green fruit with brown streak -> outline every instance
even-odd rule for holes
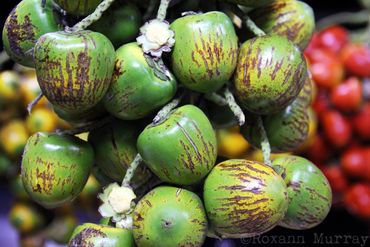
[[[78,112],[90,109],[99,103],[102,99],[109,87],[113,73],[115,53],[113,46],[109,40],[103,35],[96,32],[84,31],[74,33],[62,32],[49,33],[42,36],[38,41],[35,47],[35,63],[37,78],[42,91],[51,103],[61,109],[70,112]]]
[[[289,202],[288,210],[283,220],[278,224],[281,226],[292,229],[303,230],[315,227],[323,221],[329,212],[332,204],[332,194],[330,186],[324,174],[312,163],[308,160],[298,156],[294,156],[290,155],[277,158],[273,161],[272,166],[276,172],[282,176],[287,186]]]
[[[296,101],[304,108],[306,108],[310,106],[313,101],[313,97],[314,87],[315,86],[313,80],[308,76],[303,86],[303,87],[295,100]]]
[[[287,38],[275,35],[266,35],[261,37],[257,37],[246,41],[240,48],[239,58],[234,80],[236,95],[242,107],[251,112],[264,115],[271,114],[283,109],[293,102],[303,86],[307,76],[307,68],[305,58],[298,48],[290,41]]]
[[[272,3],[277,0],[226,0],[229,2],[239,4],[243,6],[250,7],[258,7]]]
[[[271,147],[271,152],[287,152],[295,150],[299,146],[306,140],[308,134],[309,124],[309,116],[306,108],[301,105],[298,101],[294,101],[290,106],[279,112],[274,114],[263,116],[262,117],[263,124]],[[250,113],[246,119],[246,124],[242,127],[241,132],[251,145],[257,148],[261,148],[261,143],[263,139],[257,124],[256,124],[258,116]]]
[[[45,8],[42,8],[41,0],[22,0],[11,12],[5,22],[3,29],[2,37],[5,50],[12,60],[25,66],[32,67],[34,66],[33,57],[33,49],[39,37],[48,32],[54,32],[62,29],[62,27],[59,23],[59,18],[53,10],[52,7],[52,0],[47,0],[46,3]]]
[[[133,122],[126,122],[115,119],[102,127],[91,131],[88,139],[94,148],[96,164],[103,173],[110,178],[118,182],[122,182],[123,179],[130,164],[134,159],[137,153],[136,143],[139,133],[137,125]],[[133,178],[132,183],[134,187],[141,184],[145,183],[151,175],[150,171],[143,165],[140,165],[137,169]]]
[[[299,47],[302,51],[305,49],[309,42],[315,29],[315,20],[313,11],[310,6],[303,2],[295,0],[276,0],[269,4],[253,10],[253,11],[248,14],[256,24],[260,28],[268,34],[274,34],[286,37]]]
[[[137,245],[141,247],[172,247],[189,246],[200,247],[204,242],[207,231],[207,220],[203,204],[199,197],[194,193],[184,189],[166,186],[162,186],[154,189],[144,196],[138,203],[134,211],[134,219],[133,234]]]
[[[91,14],[96,8],[103,0],[54,0],[55,2],[69,14],[77,16],[85,16]]]
[[[51,134],[39,132],[30,137],[27,143],[23,154],[21,172],[23,184],[27,192],[33,200],[46,208],[54,208],[70,202],[75,199],[84,187],[88,178],[92,166],[94,162],[94,155],[92,147],[86,142],[74,136],[59,134]]]
[[[132,232],[130,229],[117,228],[105,225],[101,225],[90,223],[85,223],[85,224],[78,226],[74,231],[68,245],[70,247],[77,247],[84,246],[95,247],[114,247],[118,246],[127,247],[135,247]]]
[[[157,76],[153,68],[150,67],[145,58],[142,49],[135,43],[129,43],[118,49],[116,53],[116,62],[112,82],[103,100],[106,109],[113,115],[118,118],[126,120],[131,120],[143,118],[165,104],[173,98],[177,89],[177,83],[173,75],[170,73],[171,79],[163,80]]]
[[[185,185],[195,184],[205,177],[213,167],[215,163],[217,155],[217,149],[216,136],[211,124],[205,114],[198,108],[192,105],[186,105],[176,109],[164,120],[156,124],[148,125],[140,135],[137,142],[138,150],[145,163],[150,169],[154,173],[163,181],[176,184]]]
[[[213,92],[221,88],[231,77],[235,69],[237,63],[238,45],[238,40],[232,23],[228,16],[221,12],[214,11],[209,13],[190,15],[176,19],[171,25],[171,29],[175,32],[175,38],[176,42],[171,55],[172,69],[177,79],[187,87],[195,91],[204,93]]]
[[[283,179],[269,166],[253,161],[237,159],[225,161],[215,166],[205,181],[203,194],[204,202],[211,229],[217,236],[224,238],[239,238],[256,236],[268,231],[274,227],[283,219],[288,207],[287,189]]]

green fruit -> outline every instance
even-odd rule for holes
[[[190,15],[176,19],[171,25],[171,29],[175,32],[175,38],[176,42],[171,56],[172,68],[175,75],[185,86],[195,91],[204,93],[213,92],[219,89],[229,80],[233,73],[237,64],[238,44],[238,40],[232,23],[228,16],[221,12],[214,11],[209,13]]]
[[[133,40],[137,37],[138,32],[141,25],[141,14],[138,8],[134,5],[130,3],[124,2],[116,1],[103,15],[101,19],[100,19],[91,26],[90,25],[91,30],[99,32],[103,34],[110,39],[110,40],[115,47],[118,47],[125,43],[129,42]]]
[[[287,152],[295,150],[298,147],[306,140],[309,128],[309,118],[307,109],[300,104],[299,101],[294,101],[292,104],[280,112],[262,117],[263,122],[272,152]],[[258,116],[251,114],[246,119],[246,124],[242,127],[241,132],[250,144],[257,148],[261,148],[262,137],[259,129],[256,123]]]
[[[108,177],[118,182],[121,182],[130,164],[134,159],[137,153],[136,143],[139,132],[136,124],[132,122],[126,122],[118,120],[114,120],[100,128],[91,131],[89,135],[89,141],[93,146],[95,153],[95,161],[100,170]],[[137,186],[146,182],[151,174],[145,166],[141,165],[136,171],[132,181],[132,184]]]
[[[85,16],[91,14],[96,8],[103,0],[53,0],[69,14],[77,16]]]
[[[301,230],[308,229],[316,226],[322,222],[329,212],[332,201],[332,195],[330,186],[326,178],[320,170],[311,162],[301,157],[295,156],[285,156],[277,158],[273,161],[272,166],[283,178],[287,186],[289,202],[288,210],[283,220],[278,224],[281,226],[292,229]]]
[[[48,32],[54,32],[62,29],[62,25],[59,25],[59,20],[52,8],[52,0],[47,0],[44,9],[41,4],[42,0],[23,0],[14,8],[8,17],[4,25],[2,36],[4,47],[5,50],[12,60],[25,66],[32,67],[34,66],[32,49],[33,49],[39,37]]]
[[[265,35],[267,36],[258,37],[248,40],[242,45],[240,50],[238,64],[235,75],[234,82],[237,97],[242,107],[251,112],[258,114],[271,114],[283,109],[292,103],[302,88],[307,76],[307,68],[305,59],[297,47],[286,38],[274,35]]]
[[[214,165],[217,157],[217,146],[215,133],[208,119],[200,109],[192,105],[186,105],[176,109],[163,121],[157,124],[152,124],[146,127],[139,137],[137,144],[138,150],[147,166],[163,181],[176,184],[187,185],[194,184],[198,182],[207,175]]]
[[[162,186],[154,189],[144,196],[138,203],[134,211],[134,222],[133,233],[136,244],[141,247],[158,247],[191,246],[198,247],[202,246],[206,236],[207,228],[207,221],[206,216],[202,202],[196,194],[188,190],[166,186]]]
[[[221,106],[219,105],[210,101],[205,101],[202,106],[201,105],[203,111],[204,111],[215,129],[223,129],[232,127],[238,125],[237,119],[236,119],[234,114],[230,109],[229,105]]]
[[[113,73],[115,51],[110,41],[103,35],[99,33],[88,31],[82,31],[74,33],[62,32],[49,33],[42,36],[35,45],[35,63],[37,78],[43,93],[52,104],[63,110],[70,112],[79,112],[90,109],[94,106],[102,99],[109,87]]]
[[[304,108],[306,108],[310,106],[313,101],[313,98],[314,84],[313,80],[308,76],[306,79],[306,80],[303,87],[299,93],[295,101],[296,101]]]
[[[96,166],[92,168],[92,173],[96,178],[103,188],[104,187],[112,183],[114,183],[114,180],[110,178],[103,173],[99,167]]]
[[[43,133],[39,132],[30,137],[27,143],[23,154],[21,175],[24,187],[32,199],[46,208],[55,208],[71,201],[77,197],[84,187],[88,178],[92,166],[94,161],[94,156],[92,147],[86,142],[76,137],[67,135],[51,134]]]
[[[271,167],[254,161],[240,160],[234,159],[217,164],[205,180],[203,197],[208,218],[210,222],[210,228],[219,236],[223,238],[239,238],[256,236],[268,231],[277,225],[283,218],[286,212],[288,206],[287,191],[284,181]]]
[[[226,1],[230,2],[242,5],[242,6],[251,7],[258,7],[272,3],[277,0],[228,0]]]
[[[91,223],[85,223],[85,224],[78,226],[74,231],[68,245],[70,247],[81,247],[79,246],[88,247],[114,247],[118,246],[127,247],[134,247],[134,241],[131,230],[127,229],[120,228],[116,228],[104,225],[99,225]]]
[[[254,10],[247,14],[253,19],[257,26],[267,33],[270,34],[274,34],[286,37],[290,40],[302,50],[304,50],[308,44],[315,29],[315,20],[312,8],[304,2],[293,0],[275,0],[270,4]]]
[[[10,187],[11,192],[14,197],[15,198],[19,201],[26,201],[30,199],[30,198],[24,187],[21,176],[19,174],[18,176],[14,178],[11,182]]]
[[[142,49],[135,43],[129,43],[118,49],[116,53],[116,62],[113,79],[109,89],[103,100],[105,107],[110,113],[118,118],[128,120],[143,118],[172,99],[176,92],[177,86],[176,79],[171,75],[171,80],[163,80],[157,77],[154,71],[154,69],[149,66],[144,56]]]

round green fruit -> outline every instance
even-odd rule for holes
[[[167,80],[163,80],[157,77],[154,71],[154,69],[149,66],[144,56],[142,49],[135,43],[129,43],[118,49],[116,53],[116,62],[113,79],[109,89],[105,96],[103,101],[106,108],[111,114],[118,118],[126,120],[140,119],[146,116],[172,99],[176,92],[177,86],[175,78],[171,75],[171,79]]]
[[[18,202],[13,205],[9,213],[9,221],[21,234],[25,234],[34,232],[45,226],[46,222],[45,216],[41,210],[30,203],[20,203]]]
[[[305,49],[309,42],[315,29],[315,20],[313,11],[310,6],[303,2],[295,0],[274,0],[272,3],[256,9],[247,14],[255,21],[256,25],[268,34],[274,34],[286,37],[290,40],[302,50]]]
[[[54,0],[55,2],[69,14],[77,16],[85,16],[91,14],[96,8],[103,0]]]
[[[256,236],[268,231],[274,227],[283,219],[288,207],[287,188],[282,178],[269,166],[253,161],[233,159],[217,164],[205,180],[203,197],[208,218],[210,222],[210,229],[218,236],[224,238],[239,238]]]
[[[303,86],[307,76],[307,68],[305,58],[298,48],[290,41],[287,38],[275,35],[267,35],[248,40],[241,46],[238,63],[234,79],[234,84],[237,97],[242,107],[251,112],[264,115],[274,113],[283,109],[293,102]]]
[[[174,110],[166,119],[159,123],[148,125],[139,136],[137,144],[138,150],[144,161],[151,171],[159,177],[163,181],[176,184],[185,185],[195,184],[205,177],[210,171],[215,163],[217,155],[217,149],[216,136],[211,124],[205,114],[198,108],[192,105],[185,105]]]
[[[110,226],[104,225],[99,225],[91,223],[85,223],[85,224],[78,226],[74,231],[68,245],[70,247],[78,247],[82,246],[97,247],[102,247],[100,246],[109,247],[114,247],[118,246],[127,247],[134,247],[134,240],[132,235],[132,231],[128,229],[119,228],[115,228]]]
[[[77,197],[84,187],[88,178],[92,166],[94,162],[94,155],[92,147],[86,142],[76,137],[67,135],[57,134],[49,134],[39,132],[30,137],[27,143],[23,154],[21,172],[23,184],[27,192],[33,200],[46,208],[55,208],[71,201]]]
[[[188,246],[201,247],[205,239],[207,231],[207,219],[202,202],[198,196],[194,193],[184,189],[166,186],[162,186],[154,189],[144,196],[138,203],[134,211],[134,220],[133,233],[136,244],[141,247],[161,247]]]
[[[172,68],[176,78],[188,88],[202,93],[213,92],[219,89],[229,80],[233,73],[237,64],[238,44],[238,40],[232,23],[228,16],[221,12],[214,11],[209,13],[190,15],[176,19],[171,25],[171,29],[175,32],[175,38],[176,42],[171,55]]]
[[[113,73],[115,53],[114,48],[110,41],[103,35],[96,32],[84,31],[74,33],[62,32],[49,33],[42,36],[35,45],[35,63],[37,78],[40,86],[43,93],[52,104],[63,110],[70,112],[74,111],[78,112],[90,109],[96,105],[103,98],[109,87]]]
[[[281,226],[292,229],[301,230],[308,229],[316,226],[322,222],[330,211],[332,200],[332,195],[330,186],[326,178],[320,170],[316,166],[306,159],[296,156],[285,156],[277,158],[273,161],[272,166],[283,178],[287,186],[289,202],[288,210],[283,220],[278,224]]]
[[[136,143],[139,132],[136,124],[132,122],[126,122],[118,120],[114,120],[100,128],[91,131],[88,140],[93,146],[95,153],[95,161],[99,169],[108,177],[118,182],[121,182],[130,164],[134,159],[137,153]],[[132,183],[135,187],[146,182],[151,175],[150,171],[144,166],[139,166],[133,178]]]
[[[34,66],[32,49],[33,49],[39,37],[48,32],[54,32],[62,29],[62,27],[59,23],[59,18],[54,12],[52,6],[52,0],[47,0],[44,8],[42,7],[41,0],[23,0],[14,8],[6,20],[3,29],[2,37],[5,50],[12,60],[22,65],[30,67]]]
[[[313,100],[314,94],[314,88],[315,86],[313,80],[308,76],[305,82],[303,87],[295,100],[296,101],[300,104],[301,104],[302,107],[307,108],[310,106],[314,99]]]
[[[99,32],[103,34],[110,39],[110,40],[115,47],[118,47],[124,44],[133,40],[137,37],[138,32],[141,25],[141,14],[138,8],[134,5],[130,3],[123,1],[116,1],[103,15],[101,19],[100,19],[91,26],[90,25],[91,30]]]
[[[309,116],[306,108],[304,107],[296,99],[292,104],[281,111],[274,114],[263,116],[262,117],[263,124],[271,147],[271,151],[275,153],[278,152],[287,152],[295,150],[298,147],[306,140],[309,128]],[[246,124],[241,128],[241,132],[251,145],[257,148],[261,149],[261,143],[263,139],[257,124],[256,123],[258,116],[250,113],[246,119]]]

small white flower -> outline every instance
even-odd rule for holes
[[[121,220],[117,222],[116,223],[116,227],[119,228],[132,229],[133,225],[133,220],[132,216],[128,215],[126,217]]]
[[[171,52],[171,47],[175,44],[174,33],[170,28],[169,23],[165,21],[161,21],[157,19],[153,19],[143,25],[140,29],[141,34],[137,39],[138,44],[142,46],[143,51],[148,54],[149,53],[155,57],[161,57],[163,52]]]

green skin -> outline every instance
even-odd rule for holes
[[[265,115],[277,112],[283,109],[292,103],[302,88],[307,76],[307,67],[304,56],[296,46],[286,38],[274,35],[267,35],[248,40],[241,46],[239,56],[238,64],[234,79],[234,84],[237,98],[244,109],[257,114]]]
[[[96,247],[102,247],[100,246],[109,247],[121,246],[124,247],[134,247],[134,239],[131,230],[120,228],[116,228],[109,226],[90,223],[86,223],[75,228],[68,246],[73,247],[83,246]]]
[[[110,178],[103,173],[99,167],[95,166],[94,166],[92,170],[92,173],[96,178],[101,186],[104,187],[114,182],[114,180]]]
[[[239,238],[256,236],[268,231],[277,225],[279,221],[283,219],[288,207],[287,189],[283,179],[269,166],[253,161],[241,160],[235,159],[225,161],[215,166],[214,168],[205,180],[203,196],[205,206],[211,229],[216,236],[223,238]]]
[[[136,244],[141,247],[172,247],[189,246],[200,247],[204,242],[207,231],[207,220],[203,204],[199,197],[194,193],[184,189],[166,186],[161,186],[154,189],[144,196],[138,203],[134,211],[134,222],[133,233]]]
[[[289,155],[291,156],[279,157],[273,161],[272,166],[283,178],[287,186],[289,201],[289,205],[288,210],[283,220],[278,224],[281,226],[292,229],[299,230],[305,230],[316,226],[322,222],[330,211],[332,200],[332,194],[330,186],[324,174],[312,163],[308,160],[301,157]]]
[[[306,79],[306,80],[303,87],[299,93],[295,101],[299,102],[303,108],[308,108],[311,104],[313,100],[313,97],[314,83],[310,77],[308,76]]]
[[[96,8],[103,0],[53,0],[69,14],[77,16],[85,16],[91,14]]]
[[[103,97],[108,90],[113,74],[115,53],[114,48],[110,41],[103,35],[97,32],[85,31],[81,31],[76,33],[58,32],[45,34],[37,42],[35,48],[35,63],[37,78],[40,86],[43,93],[52,104],[66,111],[73,112],[78,112],[89,109],[96,105]]]
[[[52,8],[51,0],[47,0],[44,10],[41,5],[41,0],[22,0],[12,11],[8,17],[4,25],[2,36],[4,47],[5,50],[12,60],[20,64],[29,67],[34,67],[32,48],[33,49],[38,39],[45,33],[58,31],[62,29],[62,25],[59,25],[59,20]]]
[[[145,163],[150,169],[154,173],[163,181],[181,185],[188,185],[197,183],[207,175],[214,166],[217,156],[217,149],[216,136],[211,124],[205,114],[198,108],[192,105],[186,105],[176,109],[163,121],[155,125],[150,125],[146,127],[139,137],[137,143],[138,150]]]
[[[102,33],[109,38],[113,45],[117,48],[122,45],[133,40],[137,37],[141,23],[141,14],[139,10],[135,5],[128,3],[123,3],[117,2],[107,10],[107,13],[104,13],[101,19],[100,19],[91,26],[90,25],[91,30]]]
[[[274,34],[286,37],[296,45],[303,51],[307,46],[312,36],[315,29],[315,20],[312,8],[307,4],[300,1],[292,0],[277,0],[272,3],[252,11],[249,15],[259,28],[269,34]]]
[[[277,0],[226,0],[229,2],[239,4],[243,6],[250,7],[258,7],[269,4]]]
[[[156,76],[154,70],[147,63],[142,50],[136,43],[129,43],[118,49],[116,53],[116,63],[113,78],[110,87],[103,100],[103,102],[107,110],[113,115],[118,118],[126,120],[131,120],[143,118],[172,99],[176,92],[177,88],[177,84],[175,79],[171,74],[171,80],[164,81]]]
[[[126,122],[119,120],[113,120],[108,124],[98,129],[92,130],[89,135],[88,140],[93,146],[95,153],[95,162],[104,175],[118,182],[122,182],[123,179],[130,164],[134,159],[137,153],[136,143],[139,132],[136,124],[131,122]],[[142,164],[136,171],[131,184],[135,187],[147,181],[151,174]]]
[[[238,125],[237,119],[236,119],[234,114],[227,105],[223,106],[218,105],[210,101],[205,101],[201,107],[203,111],[204,111],[215,129],[223,129],[232,127]]]
[[[67,135],[50,134],[39,132],[30,137],[27,143],[23,154],[21,174],[24,187],[32,199],[41,205],[46,208],[54,208],[70,202],[77,197],[84,187],[87,181],[92,166],[94,162],[94,157],[93,148],[86,142],[76,137]]]
[[[12,195],[18,200],[22,201],[26,201],[30,199],[30,198],[24,187],[21,176],[19,175],[11,181],[10,187]]]
[[[280,112],[262,117],[265,130],[271,147],[271,151],[275,153],[293,151],[303,143],[307,137],[309,126],[309,116],[306,108],[300,105],[298,101],[294,101],[292,104]],[[258,116],[251,114],[247,118],[246,124],[242,127],[241,132],[251,145],[257,148],[261,148],[262,137],[256,123],[256,119]]]
[[[176,42],[173,48],[171,58],[173,71],[176,77],[188,88],[198,92],[205,93],[213,92],[221,88],[231,77],[235,69],[237,63],[238,45],[238,40],[232,23],[228,16],[221,12],[214,11],[209,13],[191,15],[179,18],[172,23],[170,27],[175,33],[175,38]]]

